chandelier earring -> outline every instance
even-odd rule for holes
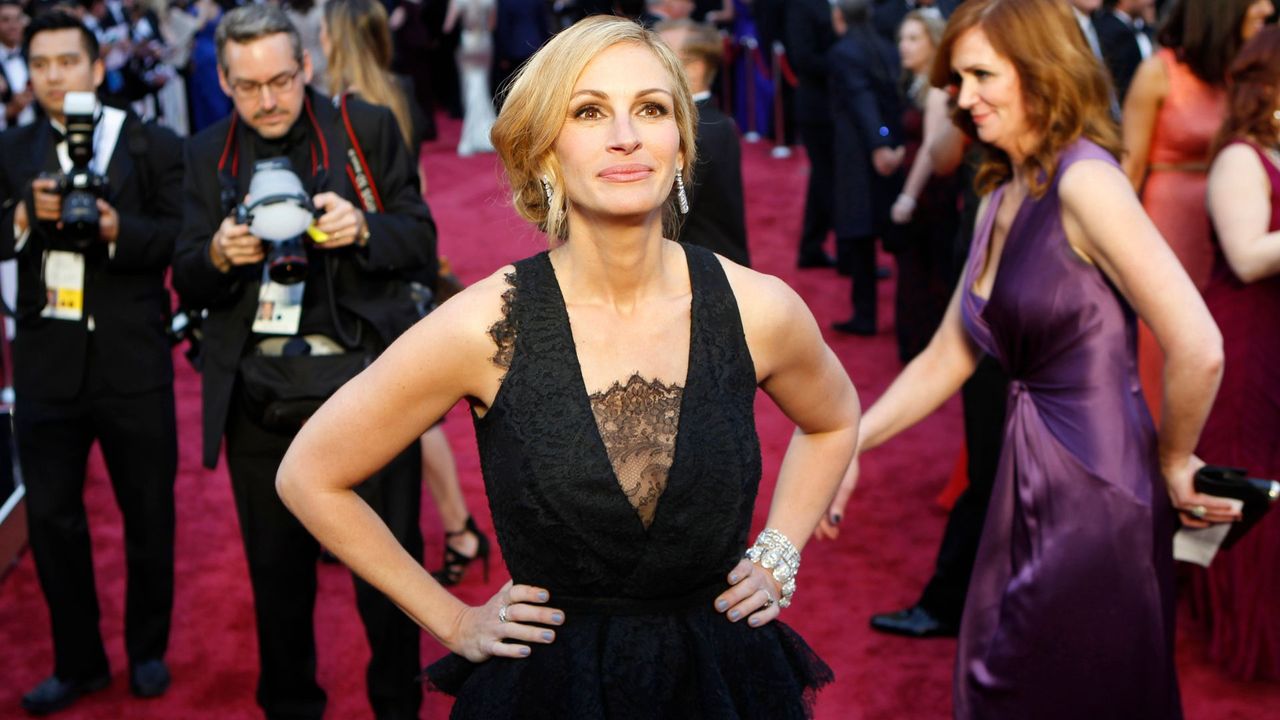
[[[677,192],[677,197],[679,209],[681,214],[688,214],[689,210],[689,203],[683,179],[681,170],[677,169],[675,176],[675,181]]]
[[[553,196],[553,187],[548,177],[545,175],[540,179],[548,207],[551,207]]]

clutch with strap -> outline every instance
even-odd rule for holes
[[[1280,481],[1249,477],[1246,469],[1207,465],[1196,472],[1194,486],[1197,492],[1218,497],[1234,498],[1243,502],[1242,519],[1234,524],[1222,544],[1222,548],[1229,548],[1254,526],[1280,498]]]

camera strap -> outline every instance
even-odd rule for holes
[[[363,211],[383,212],[383,205],[371,172],[369,171],[368,164],[351,123],[347,102],[350,94],[345,92],[338,100],[340,112],[349,141],[347,172],[352,184],[360,198]]]

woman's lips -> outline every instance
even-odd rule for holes
[[[601,171],[598,175],[602,179],[613,182],[630,182],[644,179],[652,175],[653,171],[650,167],[638,164],[628,164],[622,165],[612,166]]]

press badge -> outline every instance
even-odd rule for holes
[[[252,328],[253,333],[276,335],[297,335],[300,327],[303,294],[306,282],[285,285],[270,280],[267,268],[264,267],[263,279],[260,287],[257,310]]]
[[[44,275],[46,290],[46,303],[41,312],[42,317],[62,320],[79,321],[83,317],[85,265],[84,256],[80,253],[61,251],[47,251],[44,256]]]

